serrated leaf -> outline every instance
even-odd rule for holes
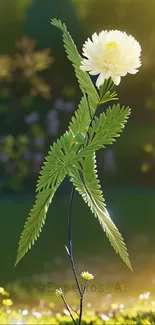
[[[75,114],[72,118],[70,123],[69,124],[69,128],[73,133],[75,135],[79,133],[87,134],[86,133],[91,119],[90,116],[88,102],[86,96],[83,96],[81,100],[77,110],[76,109]]]
[[[77,133],[75,137],[74,138],[74,142],[78,144],[84,144],[85,140],[85,136],[81,133]]]
[[[100,104],[104,104],[110,101],[114,101],[118,100],[118,96],[116,92],[110,93],[109,91],[106,93],[105,94],[102,98],[101,97]]]
[[[19,264],[18,263],[27,252],[32,246],[39,236],[46,219],[47,212],[50,204],[56,191],[58,187],[58,185],[52,189],[41,192],[37,195],[35,203],[25,224],[24,229],[21,235],[19,243],[18,253],[15,265]]]
[[[107,210],[99,182],[97,178],[95,155],[91,154],[85,158],[81,164],[82,168],[81,175],[77,169],[73,167],[70,173],[71,179],[72,182],[83,199],[87,204],[94,215],[98,220],[101,226],[105,232],[111,244],[114,249],[120,256],[130,269],[132,269],[129,259],[126,247],[123,239],[119,231],[111,219]]]
[[[88,98],[90,106],[91,106],[92,112],[96,109],[96,105],[99,103],[99,96],[97,91],[92,82],[90,77],[88,73],[81,70],[80,67],[82,59],[77,49],[76,45],[75,45],[71,36],[67,29],[66,25],[59,20],[58,20],[54,18],[51,22],[54,26],[58,27],[63,33],[63,40],[68,59],[72,62],[73,68],[74,66],[76,76],[78,80],[81,90],[84,94],[88,94]]]
[[[114,90],[112,93],[112,90],[114,86],[113,80],[110,78],[108,79],[106,79],[102,85],[101,85],[99,89],[100,99],[100,104],[103,104],[109,102],[109,101],[118,100],[118,95]]]
[[[102,148],[105,148],[106,145],[112,144],[115,140],[115,138],[119,137],[121,132],[124,128],[130,114],[130,109],[129,107],[125,108],[124,106],[122,107],[121,108],[119,104],[109,107],[106,111],[106,113],[101,113],[99,117],[100,118],[95,117],[88,131],[88,136],[89,140],[86,147],[82,149],[81,150],[78,155],[78,159],[83,156],[85,157],[88,153],[94,152]]]
[[[56,185],[62,181],[68,172],[68,167],[69,169],[68,163],[72,156],[76,151],[73,150],[78,146],[74,143],[74,139],[73,135],[71,131],[66,131],[65,134],[58,139],[56,143],[54,143],[52,147],[51,147],[47,157],[44,159],[46,160],[43,165],[42,170],[41,168],[39,179],[38,179],[36,191],[46,190],[47,189],[55,187]]]

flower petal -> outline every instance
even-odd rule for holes
[[[100,73],[100,74],[97,79],[96,82],[96,86],[99,88],[104,82],[105,78],[103,73]]]
[[[121,81],[121,77],[120,76],[112,75],[111,77],[115,85],[119,85],[120,81]]]

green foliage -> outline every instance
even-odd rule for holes
[[[121,235],[111,219],[108,212],[106,208],[105,202],[97,176],[96,164],[95,155],[90,153],[81,163],[81,169],[79,172],[76,167],[73,167],[70,173],[72,183],[73,183],[77,190],[80,194],[85,202],[87,204],[94,215],[98,220],[101,226],[105,232],[111,244],[115,250],[121,257],[126,264],[131,268],[131,265],[128,256],[127,250],[123,239]]]
[[[100,118],[95,117],[92,123],[92,127],[91,125],[88,132],[88,138],[89,138],[87,146],[82,150],[81,150],[79,155],[84,154],[89,154],[90,151],[95,151],[105,147],[107,145],[111,144],[116,140],[113,138],[119,137],[120,132],[122,131],[128,118],[130,113],[130,109],[129,107],[125,108],[124,106],[122,107],[118,104],[111,107],[109,107],[106,111],[106,115],[105,113],[101,113],[99,117]]]
[[[105,113],[100,114],[99,118],[94,117],[96,110],[100,104],[116,99],[116,93],[112,92],[113,84],[111,80],[106,82],[99,90],[99,95],[87,72],[83,72],[80,68],[81,58],[73,41],[66,27],[67,26],[54,18],[51,23],[63,31],[63,39],[68,58],[72,62],[83,96],[76,112],[69,125],[69,130],[54,143],[49,152],[45,162],[41,170],[37,185],[36,191],[39,192],[34,206],[26,223],[20,240],[17,260],[16,264],[22,258],[38,237],[46,218],[46,214],[50,203],[58,187],[67,175],[71,176],[71,181],[83,198],[95,216],[99,221],[102,227],[116,252],[120,255],[124,262],[131,268],[131,267],[124,241],[118,230],[110,218],[105,205],[104,200],[97,176],[95,158],[95,152],[109,144],[113,143],[123,129],[130,112],[129,108],[122,107],[118,104],[108,108]]]
[[[106,80],[105,80],[104,84],[100,86],[99,90],[100,96],[100,104],[103,104],[109,101],[118,100],[118,96],[116,92],[115,91],[111,92],[114,86],[112,79],[111,78]]]
[[[99,101],[99,97],[97,91],[93,85],[93,84],[88,74],[80,69],[81,61],[81,57],[79,54],[75,44],[74,43],[67,29],[65,24],[62,24],[60,20],[52,19],[52,24],[61,29],[63,33],[63,37],[64,45],[67,55],[68,58],[72,63],[75,70],[75,73],[79,83],[81,91],[85,94],[88,94],[89,102],[93,112],[95,108]]]
[[[69,127],[73,133],[75,135],[79,133],[84,133],[85,135],[87,130],[90,122],[90,118],[89,109],[88,101],[87,100],[85,95],[84,98],[83,96],[79,105],[79,107],[75,112],[75,116],[73,116],[71,121]]]
[[[41,174],[38,181],[37,186],[37,191],[39,191],[51,188],[51,189],[59,183],[61,183],[61,182],[68,172],[71,161],[72,156],[75,157],[75,150],[77,146],[73,141],[74,140],[72,132],[70,131],[71,132],[67,132],[57,140],[57,142],[53,144],[44,164],[40,173]]]
[[[85,137],[82,135],[84,134],[78,133],[77,134],[74,138],[74,142],[80,144],[84,144],[85,140]]]
[[[17,191],[26,189],[28,182],[31,177],[32,183],[36,178],[36,173],[39,173],[41,158],[38,159],[39,155],[44,155],[43,148],[37,144],[37,138],[42,137],[44,142],[48,135],[48,128],[44,121],[47,113],[48,106],[51,107],[51,95],[52,97],[51,86],[43,79],[43,74],[45,70],[49,69],[52,64],[54,59],[48,49],[40,50],[36,50],[36,41],[25,36],[16,42],[16,50],[14,55],[0,55],[0,118],[1,122],[0,143],[0,168],[1,180],[0,189],[6,191],[10,190]],[[6,134],[10,134],[13,140],[13,144],[8,142],[9,137],[6,137]],[[21,140],[23,136],[27,138],[27,143],[23,144]],[[40,106],[44,104],[46,100],[47,109],[43,110]],[[30,118],[36,115],[36,119]],[[39,154],[39,149],[41,149]]]
[[[25,224],[24,229],[21,235],[21,237],[19,243],[19,244],[18,254],[15,266],[19,261],[31,247],[37,239],[38,238],[44,224],[49,206],[58,187],[58,183],[57,186],[56,186],[49,190],[49,189],[42,192],[37,195],[36,201],[30,213],[30,215]]]

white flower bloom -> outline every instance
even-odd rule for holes
[[[92,75],[99,75],[96,82],[96,86],[99,87],[103,84],[105,79],[109,79],[111,77],[114,83],[114,84],[118,85],[120,83],[121,77],[126,75],[127,73],[134,74],[138,72],[138,69],[141,65],[140,54],[141,56],[141,47],[139,43],[130,35],[129,36],[124,32],[116,30],[115,31],[111,30],[112,31],[103,31],[98,34],[98,36],[95,32],[92,36],[92,40],[88,38],[88,40],[84,43],[83,48],[83,56],[86,57],[82,60],[80,68],[84,71],[88,71]]]

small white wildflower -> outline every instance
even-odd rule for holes
[[[24,316],[27,315],[28,315],[28,310],[23,310],[22,313]]]
[[[87,281],[92,280],[94,279],[94,275],[91,274],[87,271],[86,273],[85,271],[81,273],[81,277]]]
[[[35,317],[39,319],[40,317],[41,319],[42,315],[40,312],[34,311],[32,313]]]
[[[94,33],[92,36],[92,40],[88,38],[88,40],[84,43],[83,48],[83,56],[86,57],[82,60],[80,68],[84,71],[88,71],[92,75],[99,75],[96,82],[96,86],[99,87],[103,84],[105,79],[109,79],[111,77],[114,83],[114,84],[118,85],[121,81],[121,77],[126,75],[127,73],[134,74],[138,72],[138,69],[141,65],[140,57],[141,53],[141,48],[140,44],[136,41],[134,37],[123,32],[116,30],[109,31],[102,31],[98,34]]]
[[[124,309],[124,304],[120,304],[119,308],[120,306],[120,309]]]
[[[100,314],[101,319],[105,321],[107,321],[111,318],[109,317],[108,316],[104,314]]]
[[[150,298],[150,292],[145,292],[147,293],[140,294],[139,297],[140,300],[146,300]]]
[[[68,310],[67,309],[63,309],[63,311],[66,316],[70,316],[70,314]]]

